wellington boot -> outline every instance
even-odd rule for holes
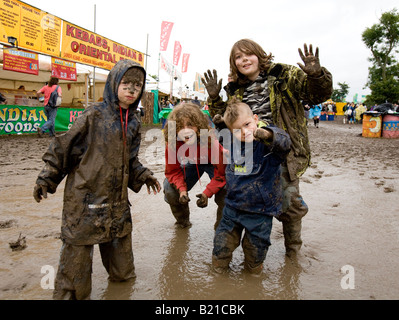
[[[170,205],[173,214],[176,220],[176,225],[179,227],[184,228],[189,227],[192,225],[189,218],[190,214],[189,206],[187,205]]]
[[[258,266],[253,266],[246,262],[244,262],[244,266],[245,270],[246,270],[251,274],[257,276],[261,274],[263,269],[263,263],[256,265]]]
[[[286,249],[286,255],[290,257],[295,256],[299,251],[302,245],[301,234],[301,220],[297,220],[295,221],[283,221],[283,232],[285,241],[284,241]]]
[[[214,256],[212,256],[212,269],[215,273],[222,274],[228,272],[229,268],[229,260],[224,260],[218,259]]]
[[[216,230],[222,218],[224,206],[225,206],[225,203],[226,189],[224,188],[221,190],[216,194],[215,195],[215,201],[217,205],[216,221],[214,225],[214,230]]]

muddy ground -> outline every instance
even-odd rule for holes
[[[210,272],[213,231],[216,207],[212,200],[206,209],[197,208],[194,201],[190,201],[192,228],[176,230],[173,217],[161,194],[149,196],[144,188],[137,194],[129,192],[134,225],[133,244],[137,279],[122,283],[109,283],[96,245],[93,260],[93,288],[91,298],[96,300],[125,299],[184,299],[188,300],[207,299],[291,299],[399,299],[399,139],[365,138],[361,136],[362,124],[344,125],[338,117],[335,121],[322,121],[319,129],[309,125],[313,164],[302,178],[301,192],[310,209],[303,221],[303,247],[297,260],[285,257],[281,224],[274,219],[271,245],[260,277],[253,277],[243,270],[241,249],[236,249],[229,274],[219,275]],[[39,204],[33,200],[32,191],[37,176],[43,165],[41,157],[50,142],[49,138],[33,136],[0,136],[0,299],[52,299],[52,289],[47,289],[52,269],[57,270],[61,242],[59,238],[60,231],[63,189],[63,182],[55,194]],[[159,180],[163,182],[163,149],[158,127],[144,127],[141,161],[152,169]],[[26,247],[13,251],[9,243],[16,241],[25,237]],[[192,200],[210,179],[202,177],[203,186],[197,185],[190,193]],[[153,132],[157,137],[149,139]]]

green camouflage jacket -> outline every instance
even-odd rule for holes
[[[294,66],[279,63],[275,64],[273,63],[267,72],[267,79],[270,95],[270,102],[273,120],[273,124],[285,130],[290,136],[292,143],[291,151],[287,158],[287,165],[291,180],[299,178],[306,170],[310,163],[311,158],[306,119],[304,113],[303,101],[313,105],[321,103],[329,99],[333,91],[332,77],[331,73],[323,67],[321,76],[317,78],[309,76],[299,68]],[[242,100],[246,86],[241,86],[235,82],[230,82],[225,88],[229,100],[234,96]],[[209,101],[209,110],[212,117],[218,114],[223,115],[228,102],[222,100],[219,96],[218,100]]]

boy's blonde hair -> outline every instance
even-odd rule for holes
[[[241,39],[234,44],[231,50],[230,57],[230,72],[229,76],[234,80],[232,81],[238,81],[239,85],[246,83],[248,80],[248,78],[239,72],[236,66],[235,61],[235,52],[238,50],[244,52],[245,54],[252,55],[252,54],[256,55],[259,61],[259,69],[262,71],[267,70],[270,66],[273,59],[273,54],[266,54],[262,47],[254,41],[249,39]]]
[[[253,113],[249,106],[237,98],[233,97],[228,101],[226,109],[223,117],[224,121],[228,128],[232,128],[231,127],[238,118],[241,115],[245,114],[251,116],[253,115]]]
[[[197,138],[198,144],[200,141],[200,133],[201,129],[207,129],[208,131],[211,129],[206,115],[202,111],[195,103],[187,102],[183,104],[178,104],[173,110],[168,118],[168,121],[164,129],[165,135],[164,134],[166,143],[170,143],[173,147],[177,139],[177,134],[180,130],[184,128],[184,124],[185,120],[189,120],[192,126],[197,127]],[[176,136],[169,136],[168,128],[171,121],[176,122]]]

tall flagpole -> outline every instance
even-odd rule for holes
[[[95,91],[95,82],[96,72],[96,68],[94,65],[93,70],[93,102],[97,101],[96,100]],[[94,33],[96,33],[96,4],[94,4]]]
[[[157,90],[159,90],[160,73],[160,66],[161,52],[159,52],[158,65],[158,73],[157,86]]]
[[[145,65],[145,69],[147,72],[147,67],[148,53],[148,43],[149,35],[147,32],[147,36],[146,49],[146,54]]]
[[[173,98],[173,87],[174,71],[174,64],[172,67],[171,81],[170,88],[170,100],[174,99]]]

